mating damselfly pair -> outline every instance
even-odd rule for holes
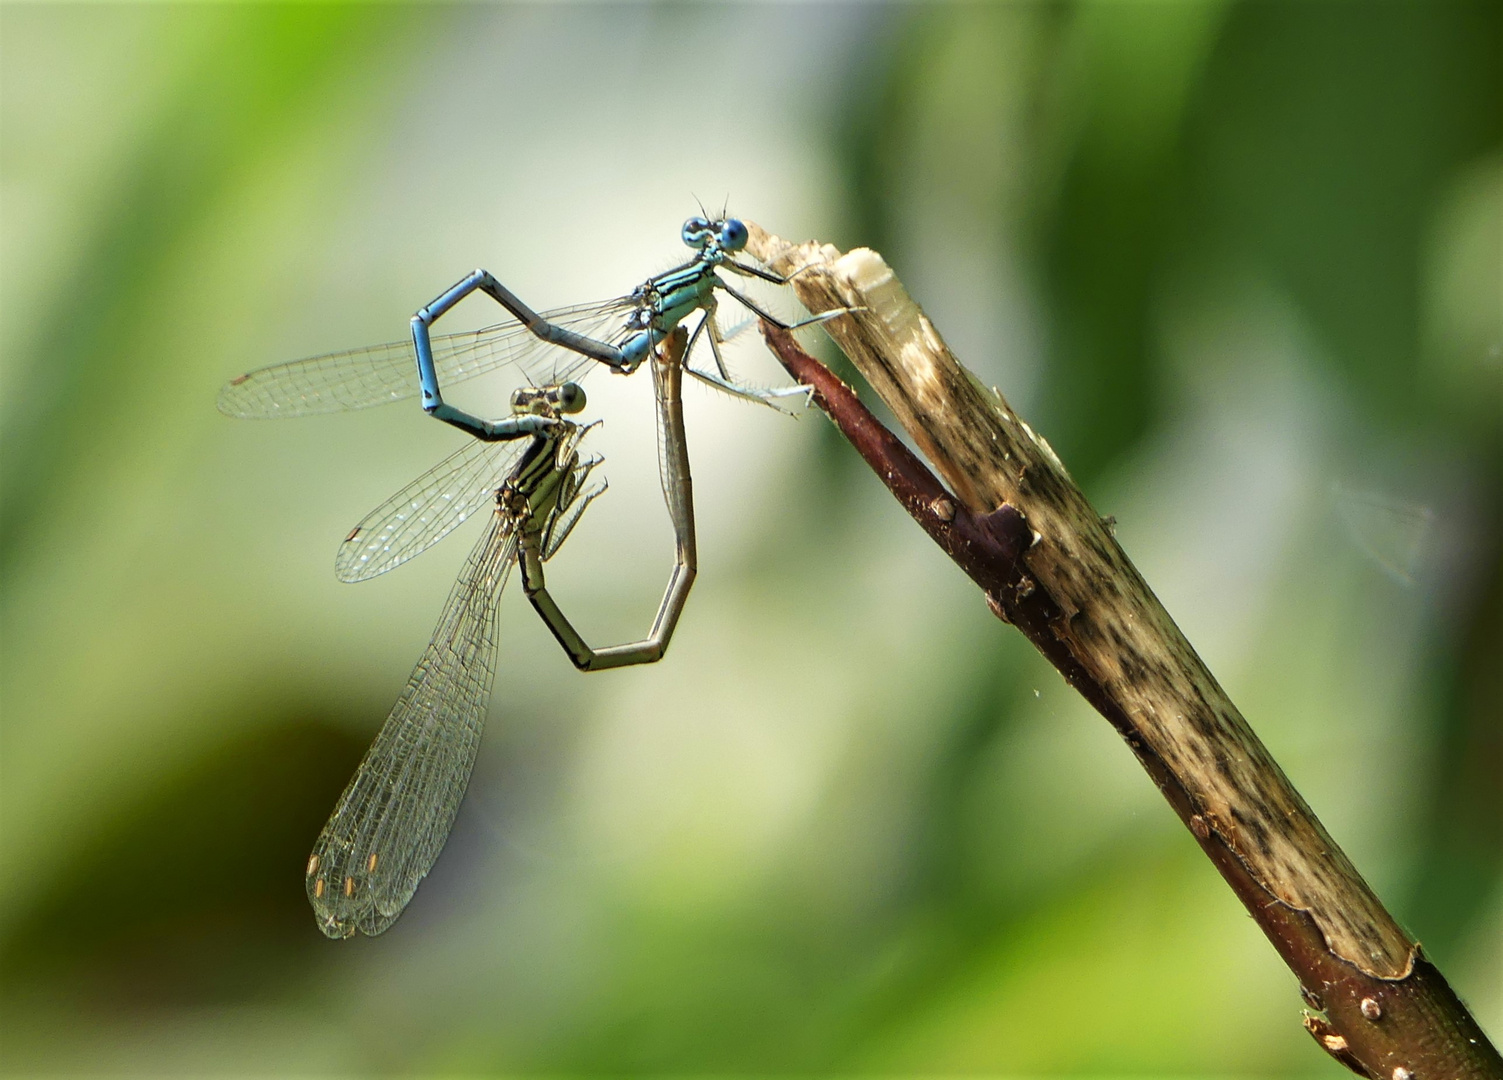
[[[578,668],[589,671],[657,661],[667,648],[695,576],[697,564],[691,482],[681,403],[683,373],[741,398],[768,403],[803,390],[763,390],[736,382],[724,363],[716,293],[727,294],[756,315],[784,325],[724,279],[721,271],[779,285],[789,279],[738,258],[749,238],[745,224],[734,218],[693,217],[681,229],[694,257],[614,300],[539,314],[484,270],[476,270],[411,317],[411,340],[326,355],[254,371],[230,381],[219,394],[220,411],[245,418],[300,416],[373,406],[420,395],[423,410],[475,438],[370,513],[345,539],[336,555],[336,574],[345,582],[368,580],[417,555],[477,512],[491,515],[448,598],[434,635],[315,844],[306,869],[307,892],[321,930],[330,937],[381,933],[397,918],[435,862],[451,830],[475,761],[496,665],[498,600],[514,566],[519,566],[525,594]],[[675,533],[675,563],[651,630],[641,641],[600,649],[589,647],[548,594],[543,569],[606,484],[589,480],[601,459],[580,453],[590,427],[568,419],[584,410],[587,398],[576,380],[596,364],[630,375],[651,357],[664,494]],[[513,393],[510,417],[486,420],[444,402],[440,386],[505,369],[515,367],[531,383]],[[434,336],[431,326],[477,289],[502,305],[512,319],[477,331]],[[695,367],[690,359],[701,338],[708,343],[712,367]],[[843,315],[837,310],[794,326]],[[683,323],[697,312],[700,317],[691,331]]]

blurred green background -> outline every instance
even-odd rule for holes
[[[219,383],[252,366],[404,336],[408,315],[473,266],[486,266],[539,307],[613,296],[681,257],[677,227],[702,198],[788,236],[879,248],[965,361],[1047,435],[1169,608],[1335,836],[1498,1039],[1503,1025],[1503,14],[1499,4],[1053,4],[962,6],[0,6],[3,716],[0,720],[0,1064],[8,1073],[403,1074],[778,1072],[1343,1076],[1300,1029],[1296,985],[1114,736],[925,540],[818,416],[795,421],[691,389],[687,406],[701,523],[702,573],[669,658],[652,668],[579,676],[517,594],[504,608],[502,667],[475,781],[446,852],[404,917],[382,938],[333,943],[318,934],[302,891],[310,844],[421,650],[473,532],[359,589],[334,582],[330,557],[352,522],[463,438],[405,406],[283,424],[230,422],[213,409]],[[589,389],[612,484],[549,574],[557,595],[592,641],[620,640],[645,628],[669,564],[669,534],[656,486],[647,381],[594,376]],[[739,354],[751,377],[777,378],[753,340]]]

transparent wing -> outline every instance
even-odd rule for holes
[[[371,511],[347,536],[336,553],[335,568],[339,580],[350,583],[371,579],[414,557],[450,533],[473,514],[495,508],[494,493],[531,439],[521,439],[504,443],[491,443],[472,440]]]
[[[410,340],[328,354],[263,368],[234,378],[219,391],[219,411],[236,418],[292,417],[366,408],[416,396],[419,389],[414,348]],[[474,331],[431,336],[435,366],[443,387],[509,366],[518,370],[530,385],[542,385],[577,378],[596,361],[542,340],[513,319]],[[627,297],[547,312],[542,317],[571,330],[616,345],[626,336],[625,317],[636,305]]]
[[[453,825],[474,764],[488,706],[495,667],[499,599],[516,556],[516,539],[509,522],[498,513],[470,556],[451,593],[433,637],[381,731],[340,798],[307,863],[306,887],[319,927],[332,938],[380,934],[399,916],[440,854]]]

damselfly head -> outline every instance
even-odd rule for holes
[[[736,252],[745,248],[749,238],[749,233],[744,223],[738,219],[729,217],[713,220],[700,216],[688,218],[684,224],[681,235],[685,244],[693,249],[702,251],[712,248],[725,252]]]
[[[520,388],[513,392],[511,399],[511,407],[514,414],[533,414],[549,416],[579,413],[585,408],[587,401],[585,390],[576,382],[566,382],[555,386]]]

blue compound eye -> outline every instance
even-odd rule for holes
[[[747,228],[743,222],[738,219],[728,218],[722,224],[720,232],[720,244],[723,250],[730,251],[740,251],[746,246],[749,236]]]
[[[681,234],[684,243],[689,247],[702,250],[708,243],[712,235],[712,226],[704,217],[690,217],[684,224]]]

